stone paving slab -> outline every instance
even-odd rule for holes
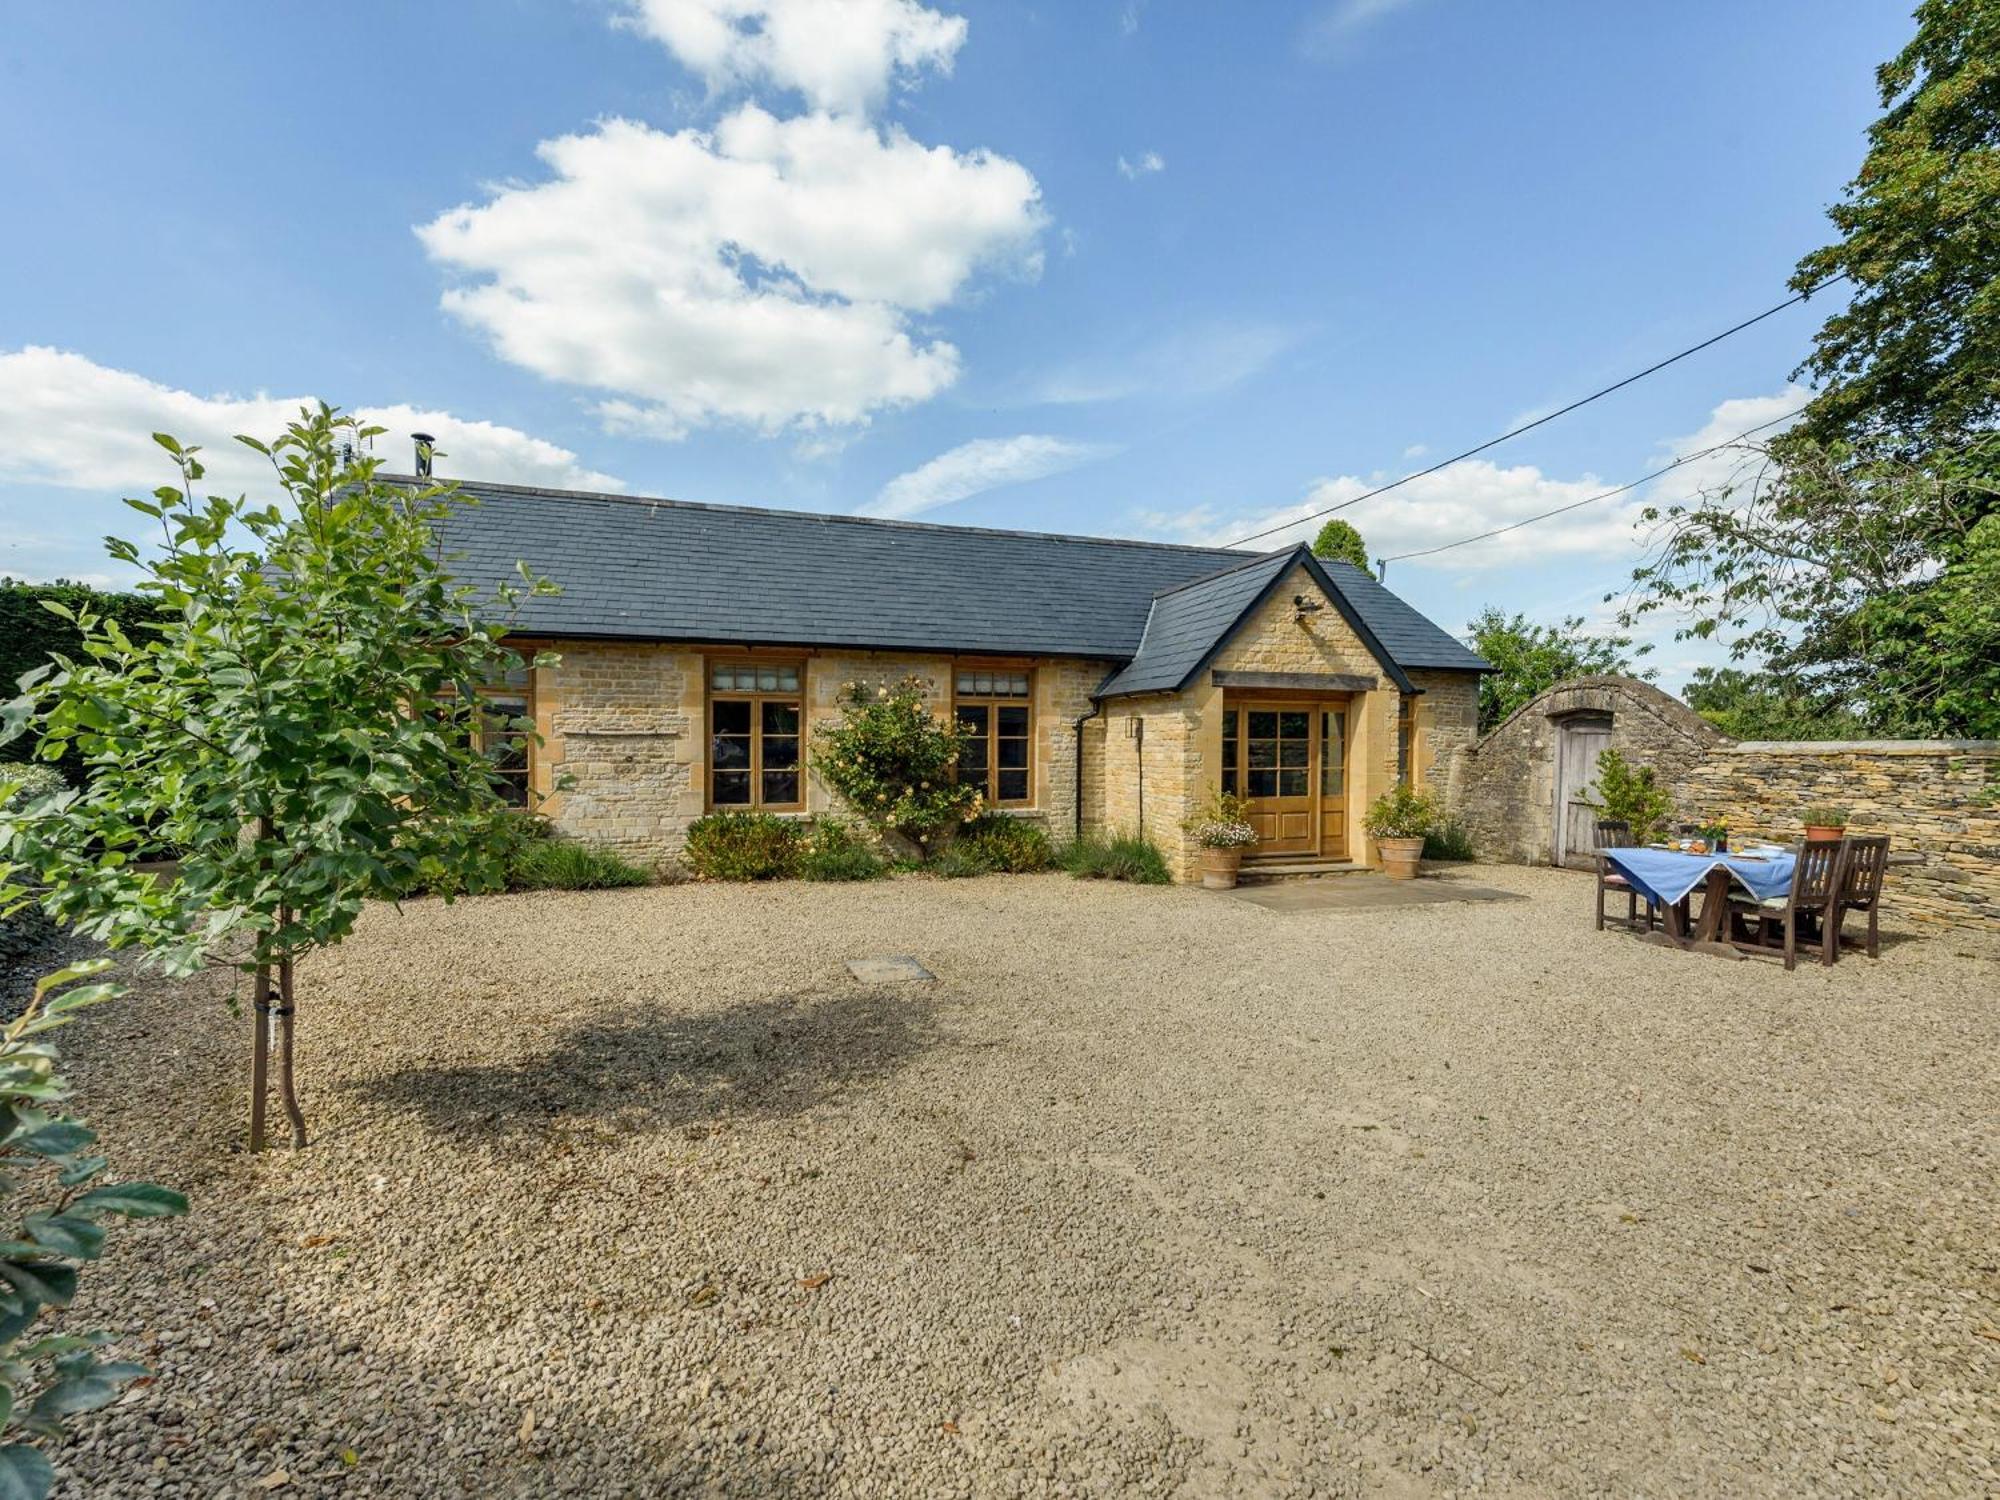
[[[896,955],[849,960],[846,965],[853,977],[865,984],[934,981],[936,976],[912,956]]]
[[[1367,911],[1458,902],[1521,901],[1524,895],[1451,878],[1425,877],[1410,881],[1395,881],[1378,874],[1351,874],[1235,888],[1229,895],[1247,903],[1277,912],[1330,911]]]

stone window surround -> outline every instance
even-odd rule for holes
[[[993,719],[989,719],[989,795],[985,806],[1010,813],[1029,813],[1038,810],[1040,760],[1036,748],[1041,719],[1037,711],[1037,674],[1032,658],[1003,658],[953,655],[950,659],[951,690],[948,710],[954,723],[960,702],[987,706],[990,714],[1000,706],[1019,706],[1027,708],[1027,755],[1026,774],[1027,794],[1024,798],[1001,800],[996,789],[998,771]],[[1024,696],[962,693],[957,682],[962,671],[1026,676],[1027,690]]]
[[[720,650],[701,653],[703,722],[699,742],[702,749],[701,791],[705,810],[735,810],[801,815],[808,811],[808,778],[807,767],[810,696],[810,654]],[[715,769],[708,753],[714,739],[714,706],[717,701],[750,703],[751,760],[749,767],[751,798],[743,803],[716,803],[714,795]],[[763,797],[761,748],[763,739],[762,710],[767,702],[790,702],[797,715],[796,798],[787,802],[766,802]],[[718,667],[794,668],[798,677],[796,688],[764,690],[716,689],[713,685]]]

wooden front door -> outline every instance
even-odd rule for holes
[[[1245,700],[1228,704],[1223,713],[1223,788],[1246,799],[1246,818],[1260,839],[1249,852],[1253,857],[1299,855],[1345,858],[1347,852],[1345,782],[1346,770],[1347,702]]]
[[[1587,867],[1595,865],[1596,821],[1601,814],[1595,806],[1598,755],[1610,747],[1612,724],[1610,718],[1582,717],[1560,721],[1557,727],[1556,801],[1554,810],[1553,863],[1575,867]]]

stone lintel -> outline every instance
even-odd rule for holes
[[[1215,670],[1212,674],[1213,685],[1220,688],[1243,690],[1350,693],[1375,691],[1379,685],[1378,677],[1346,673],[1268,672]]]

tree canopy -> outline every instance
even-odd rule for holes
[[[1914,39],[1877,73],[1883,108],[1859,171],[1830,215],[1841,238],[1801,260],[1793,284],[1807,290],[1844,277],[1848,300],[1829,315],[1802,370],[1819,383],[1797,426],[1765,444],[1742,444],[1732,478],[1688,503],[1642,512],[1654,532],[1621,623],[1662,608],[1685,616],[1679,636],[1726,640],[1736,658],[1760,661],[1802,698],[1850,712],[1868,734],[1985,737],[2000,734],[2000,478],[2000,385],[2000,0],[1922,0]]]
[[[1682,695],[1687,704],[1725,735],[1738,740],[1824,740],[1865,738],[1866,728],[1858,716],[1842,704],[1826,702],[1800,690],[1796,683],[1775,673],[1728,667],[1701,667],[1694,672]]]
[[[370,898],[395,897],[448,871],[456,890],[496,889],[504,877],[500,778],[480,746],[501,737],[482,709],[481,689],[524,665],[500,640],[515,602],[553,586],[530,576],[490,601],[453,582],[436,526],[459,499],[447,486],[405,487],[375,480],[376,459],[347,456],[371,432],[325,407],[307,411],[271,444],[238,439],[270,458],[284,505],[202,495],[199,451],[158,435],[181,480],[127,504],[161,528],[156,549],[113,538],[110,555],[143,574],[139,589],[164,617],[137,637],[94,608],[43,601],[76,629],[79,648],[28,674],[23,695],[0,707],[0,744],[33,732],[42,761],[77,753],[89,772],[83,786],[0,815],[0,851],[34,874],[50,914],[114,948],[136,946],[176,972],[224,961],[256,974],[258,1058],[265,1040],[271,970],[279,970],[282,1089],[289,1109],[291,965],[305,951],[341,942]],[[134,868],[133,855],[163,837],[181,853],[167,880]],[[253,1086],[253,1146],[264,1102],[261,1074]],[[295,1141],[303,1145],[303,1120],[293,1108]]]
[[[2000,418],[2000,0],[1922,0],[1915,12],[1917,31],[1906,47],[1876,73],[1884,114],[1870,127],[1864,163],[1829,214],[1841,238],[1801,260],[1791,284],[1804,291],[1844,276],[1852,293],[1847,305],[1827,318],[1805,367],[1821,386],[1798,431],[1813,443],[1899,444],[1925,432],[1937,437],[1992,428]]]
[[[1314,555],[1322,559],[1347,562],[1366,571],[1371,571],[1365,543],[1357,529],[1344,519],[1334,518],[1326,521],[1315,538],[1311,548]]]
[[[1494,727],[1521,706],[1565,679],[1586,675],[1625,673],[1650,678],[1651,670],[1635,671],[1632,658],[1651,648],[1633,648],[1630,636],[1588,634],[1582,617],[1568,617],[1555,627],[1534,623],[1521,613],[1506,617],[1498,607],[1489,605],[1467,626],[1473,648],[1496,669],[1481,678],[1479,727],[1482,733]]]

